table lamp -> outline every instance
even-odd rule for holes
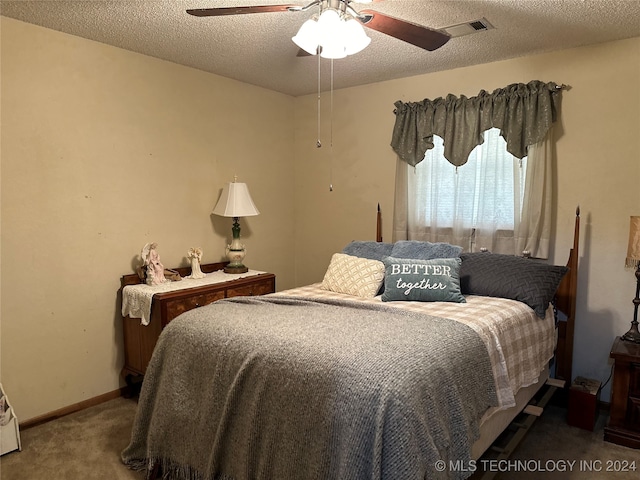
[[[226,185],[223,189],[221,196],[212,212],[213,214],[226,217],[233,217],[232,236],[233,234],[232,242],[226,247],[226,254],[230,262],[224,269],[225,273],[237,274],[247,272],[248,268],[242,263],[246,253],[245,247],[240,240],[240,232],[239,217],[254,216],[260,214],[252,200],[246,184],[237,182],[237,176],[233,182]]]
[[[630,227],[628,248],[625,267],[636,268],[635,277],[636,275],[636,293],[633,301],[634,307],[634,312],[633,319],[630,330],[621,337],[623,340],[640,344],[640,333],[638,329],[638,309],[640,305],[640,220],[640,216],[630,216]]]

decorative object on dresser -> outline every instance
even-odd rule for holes
[[[198,279],[203,278],[206,276],[201,270],[200,266],[200,262],[202,258],[203,253],[201,248],[190,248],[187,254],[191,264],[191,274],[184,278]]]
[[[246,184],[237,182],[237,177],[235,177],[233,182],[224,187],[221,195],[212,213],[216,215],[227,217],[233,217],[234,222],[232,228],[232,242],[226,247],[226,254],[230,263],[224,268],[224,272],[234,274],[247,272],[247,268],[242,262],[246,255],[245,245],[240,242],[240,232],[239,217],[254,216],[260,214],[252,200]]]
[[[145,285],[137,274],[126,274],[121,277],[120,297],[125,351],[125,364],[122,370],[122,374],[129,387],[139,382],[145,373],[158,338],[165,327],[180,314],[195,308],[201,307],[220,299],[241,296],[261,295],[275,292],[275,274],[250,270],[244,274],[231,278],[222,272],[227,262],[200,265],[201,271],[207,275],[200,279],[186,278],[191,274],[189,266],[174,269],[179,275],[185,277],[180,283],[174,282],[154,286]]]
[[[635,277],[636,275],[636,293],[633,301],[634,307],[634,312],[630,330],[621,337],[623,340],[640,344],[640,333],[638,329],[638,309],[640,305],[640,216],[630,216],[630,223],[629,240],[626,261],[626,267],[632,268],[636,268]]]
[[[604,430],[604,440],[640,450],[640,344],[624,341],[618,336],[614,342],[609,356],[614,359],[614,368],[609,421]]]
[[[166,279],[164,273],[164,267],[161,262],[159,254],[157,251],[157,243],[146,243],[141,252],[141,256],[143,261],[146,275],[146,283],[149,285],[156,285],[170,281],[171,280]]]

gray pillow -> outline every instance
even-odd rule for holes
[[[368,259],[381,261],[386,257],[390,255],[394,244],[381,242],[367,241],[353,241],[343,248],[342,253],[349,255]]]
[[[547,309],[563,277],[569,269],[564,266],[550,265],[537,260],[514,256],[484,252],[476,252],[461,254],[462,264],[460,270],[461,293],[506,298],[520,301],[531,307],[540,318],[544,318]]]
[[[461,292],[459,280],[459,270],[461,263],[460,258],[451,258],[424,260],[418,259],[406,259],[391,257],[386,257],[383,261],[385,265],[385,289],[381,297],[382,301],[415,301],[430,302],[435,301],[465,303],[465,299]]]
[[[399,241],[394,244],[390,256],[397,258],[406,258],[427,260],[437,258],[452,258],[459,257],[463,249],[462,247],[441,242],[435,243],[411,240]]]

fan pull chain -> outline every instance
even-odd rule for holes
[[[320,137],[321,123],[321,101],[320,103],[321,97],[321,66],[320,62],[321,58],[318,51],[317,57],[318,59],[318,75],[317,106],[317,138],[316,147],[320,149],[322,145]]]
[[[333,127],[334,105],[334,60],[331,58],[330,83],[330,135],[329,184],[329,191],[333,192]],[[317,135],[316,148],[322,148],[321,135],[321,57],[318,53],[318,80],[317,103]]]
[[[330,164],[329,181],[330,179],[329,191],[332,192],[333,190],[332,180],[333,174],[332,175],[333,157],[333,131],[334,109],[334,60],[332,57],[331,62],[331,66],[330,93]]]

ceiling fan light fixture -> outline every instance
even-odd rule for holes
[[[322,58],[333,59],[338,59],[345,58],[347,55],[344,45],[338,42],[332,42],[321,45],[320,51],[320,55]]]
[[[345,46],[346,54],[351,55],[360,52],[370,44],[371,40],[366,34],[361,24],[356,19],[352,18],[345,22],[344,26],[345,38]]]
[[[300,28],[296,35],[292,39],[296,45],[311,55],[316,55],[319,44],[319,32],[318,23],[313,18],[306,21]]]
[[[311,55],[316,55],[319,51],[322,58],[339,59],[359,52],[368,46],[371,40],[366,34],[361,24],[352,16],[340,12],[332,8],[327,8],[321,12],[320,17],[307,20],[292,39],[295,44]]]
[[[324,46],[324,44],[335,40],[337,36],[341,36],[343,23],[339,13],[335,10],[330,8],[325,10],[321,13],[317,23],[319,35],[319,43]]]

